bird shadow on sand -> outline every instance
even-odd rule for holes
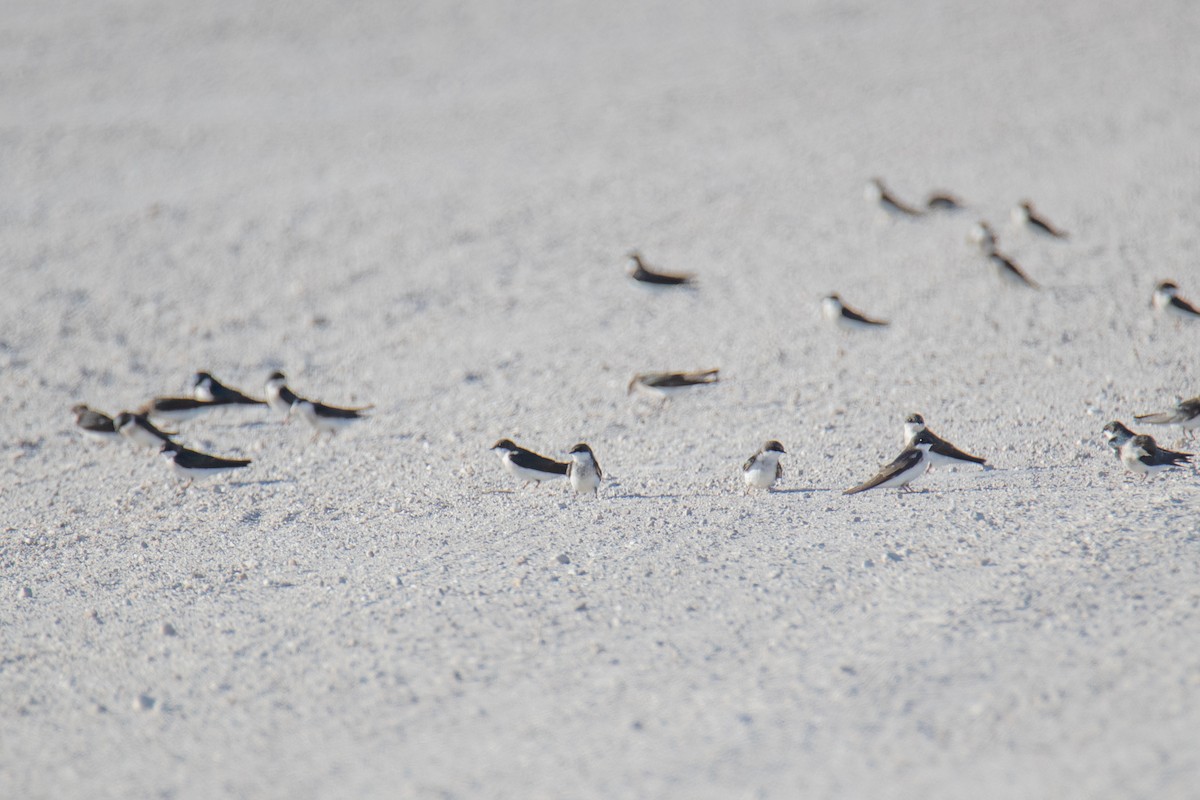
[[[767,492],[767,496],[776,495],[801,494],[830,493],[828,492],[841,492],[841,489],[830,487],[806,487],[802,488],[774,489]]]
[[[275,479],[267,479],[255,481],[231,481],[225,485],[231,487],[264,486],[286,484],[292,484],[296,483],[296,478],[277,478]]]
[[[645,500],[668,499],[678,499],[683,495],[677,494],[667,494],[669,493],[655,494],[624,493],[612,495],[608,499],[617,500]]]

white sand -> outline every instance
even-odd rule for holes
[[[1143,481],[1127,476],[1100,441],[1100,426],[1195,395],[1200,332],[1150,317],[1150,289],[1169,276],[1200,300],[1198,13],[1193,2],[937,3],[650,3],[174,3],[17,0],[6,5],[0,53],[0,392],[3,396],[0,792],[4,797],[1186,798],[1200,782],[1200,493],[1193,468]],[[252,410],[182,425],[187,445],[255,461],[246,472],[183,492],[158,458],[124,445],[81,441],[66,410],[81,401],[112,413],[181,390],[197,368],[253,392],[278,367],[299,392],[333,403],[375,402],[375,418],[325,446]],[[939,470],[916,496],[839,494],[898,453],[902,416],[916,410],[959,447],[992,457],[996,470]],[[572,498],[563,484],[521,492],[486,449],[502,435],[557,457],[586,439],[610,476],[597,502]],[[861,199],[864,180],[877,173],[910,202],[943,187],[971,202],[970,213],[885,223]],[[725,382],[661,408],[623,395],[634,371],[722,367]],[[1046,290],[1008,288],[963,239],[979,217],[995,223],[1003,246]],[[745,497],[736,468],[768,437],[787,445],[785,492]],[[699,292],[651,296],[623,279],[624,252],[637,246],[656,267],[699,273]],[[839,334],[818,318],[819,297],[830,291],[894,326],[880,335]],[[1007,209],[1026,196],[1073,237],[1060,245],[1011,228]]]

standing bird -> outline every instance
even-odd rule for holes
[[[75,423],[84,435],[95,440],[110,441],[116,438],[118,433],[112,418],[101,412],[91,409],[86,404],[77,404],[71,408],[75,418]]]
[[[1121,461],[1129,471],[1146,477],[1169,468],[1189,463],[1193,455],[1191,454],[1159,449],[1153,437],[1146,435],[1135,435],[1121,447],[1120,454]]]
[[[742,467],[742,475],[745,485],[749,488],[772,489],[776,482],[783,477],[784,472],[779,458],[786,453],[782,444],[774,439],[765,443],[762,448],[750,457]]]
[[[1200,317],[1200,311],[1190,302],[1178,296],[1178,286],[1172,281],[1163,281],[1157,285],[1152,298],[1152,307],[1160,313],[1164,313],[1178,320],[1195,320]]]
[[[191,450],[171,441],[163,444],[160,451],[165,460],[169,462],[173,471],[179,476],[188,480],[183,488],[188,488],[195,481],[201,481],[222,473],[246,467],[251,463],[250,460],[221,458]]]
[[[628,256],[629,260],[627,268],[627,272],[632,279],[641,283],[653,286],[679,286],[690,285],[694,283],[694,276],[687,274],[659,273],[648,268],[637,251],[633,251]]]
[[[117,431],[132,442],[145,448],[161,450],[162,445],[172,443],[171,435],[159,429],[153,425],[145,414],[121,412],[115,420],[115,426]]]
[[[821,306],[822,314],[826,319],[844,330],[869,329],[876,329],[889,325],[887,321],[871,318],[844,303],[838,294],[834,293],[824,298]]]
[[[719,382],[719,369],[690,372],[657,372],[636,374],[627,386],[627,396],[635,391],[661,399],[667,399],[673,395],[686,391],[694,387],[710,385]]]
[[[500,457],[503,468],[513,476],[523,481],[523,486],[534,483],[566,477],[569,465],[540,455],[516,445],[510,439],[503,439],[496,442],[490,449]]]
[[[1040,235],[1052,238],[1061,239],[1068,239],[1068,234],[1050,223],[1038,215],[1030,201],[1024,200],[1011,210],[1011,219],[1016,226],[1025,226]]]
[[[872,178],[864,189],[864,197],[870,203],[877,204],[888,216],[909,218],[923,215],[923,212],[899,200],[890,192],[879,178]]]
[[[1159,425],[1166,425],[1179,424],[1183,430],[1185,438],[1190,438],[1195,428],[1200,427],[1200,397],[1196,397],[1178,403],[1174,408],[1168,411],[1139,415],[1135,415],[1135,420],[1148,424]]]
[[[929,452],[929,458],[931,465],[942,464],[957,464],[970,463],[982,465],[987,470],[986,459],[968,454],[960,450],[928,429],[922,416],[916,412],[907,416],[904,425],[905,446],[911,445],[915,440],[917,436],[923,433],[932,443]]]
[[[1111,421],[1103,427],[1103,434],[1109,447],[1114,451],[1114,454],[1119,462],[1121,459],[1121,448],[1136,435],[1119,421]]]
[[[285,415],[290,415],[293,405],[301,398],[289,389],[286,384],[286,378],[283,372],[275,371],[267,379],[264,388],[267,403],[272,410]]]
[[[993,248],[987,255],[988,259],[996,268],[1001,277],[1014,284],[1036,289],[1041,287],[1033,280],[1014,262],[1010,258]]]
[[[198,400],[214,403],[249,405],[265,405],[266,401],[250,397],[235,389],[224,385],[207,372],[197,372],[193,378],[193,396]]]
[[[566,475],[572,487],[576,493],[590,493],[596,497],[600,483],[603,479],[603,472],[590,446],[585,443],[578,443],[568,452],[571,460],[567,465]]]
[[[873,477],[864,483],[846,490],[842,493],[848,495],[876,488],[896,488],[905,492],[910,492],[909,484],[924,475],[930,466],[928,454],[935,441],[924,432],[920,432],[898,457],[884,467]]]
[[[995,251],[997,246],[997,238],[993,229],[987,221],[981,220],[975,223],[968,231],[968,242],[974,244],[986,255]]]

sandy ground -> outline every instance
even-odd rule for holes
[[[178,3],[15,0],[0,32],[0,386],[4,456],[0,466],[0,793],[10,797],[557,797],[1189,798],[1200,779],[1200,493],[1193,468],[1143,481],[1127,475],[1100,441],[1100,426],[1195,395],[1200,331],[1153,318],[1149,291],[1166,277],[1200,300],[1199,14],[1192,2],[638,3]],[[82,441],[67,410],[79,401],[113,413],[179,391],[200,368],[253,392],[279,367],[299,392],[333,403],[374,402],[374,418],[328,444],[255,410],[213,415],[179,427],[189,446],[255,461],[245,472],[183,491],[158,458],[130,446]],[[916,495],[840,494],[900,451],[900,421],[910,411],[996,468],[937,470]],[[522,491],[486,449],[502,435],[553,456],[586,439],[611,477],[594,503],[553,485]],[[910,222],[884,222],[861,194],[873,174],[912,202],[941,187],[962,195],[971,211]],[[722,367],[723,384],[661,406],[624,396],[634,371]],[[1043,292],[1007,287],[963,239],[973,220],[985,217]],[[768,437],[788,446],[782,492],[745,496],[737,467]],[[632,287],[621,271],[632,246],[661,268],[697,272],[698,290],[657,296]],[[880,334],[839,334],[818,317],[819,298],[830,290],[894,324]],[[1007,209],[1025,196],[1073,235],[1062,244],[1010,226]]]

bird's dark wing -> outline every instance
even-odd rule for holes
[[[631,275],[635,280],[646,283],[660,285],[681,285],[690,283],[692,280],[691,276],[686,275],[662,273],[653,272],[640,265]]]
[[[165,442],[171,442],[171,435],[159,429],[144,415],[136,415],[134,418],[134,423],[153,435]]]
[[[1171,306],[1185,313],[1197,316],[1200,316],[1200,310],[1187,301],[1174,295],[1169,301]]]
[[[524,449],[519,449],[511,453],[510,458],[512,462],[519,467],[554,474],[567,475],[569,464],[553,460]]]
[[[265,405],[267,401],[249,397],[240,391],[222,384],[210,375],[209,379],[212,394],[215,400],[225,403],[232,404],[257,405]]]
[[[871,479],[860,485],[844,491],[844,494],[853,494],[873,488],[887,481],[906,470],[913,468],[924,455],[918,448],[906,448],[897,458],[883,468]]]
[[[644,380],[647,386],[667,388],[688,386],[716,382],[718,369],[699,373],[672,373],[648,376]]]
[[[777,462],[775,476],[777,480],[782,478],[784,473],[782,462]]]
[[[968,454],[960,450],[950,443],[938,437],[932,437],[936,440],[930,451],[942,456],[958,460],[967,461],[978,464],[984,464],[986,459]]]
[[[886,326],[889,322],[870,318],[843,303],[842,308],[842,316],[854,321],[871,325]]]
[[[1038,284],[1034,281],[1014,262],[1006,256],[997,251],[993,251],[989,256],[998,267],[1006,271],[1024,283],[1032,288],[1040,288]]]
[[[175,450],[175,461],[177,465],[186,469],[212,469],[245,467],[250,464],[250,460],[234,459],[225,459],[180,447]]]
[[[113,419],[100,412],[89,409],[80,413],[78,417],[77,424],[83,429],[99,433],[116,433],[116,431]]]
[[[370,410],[373,406],[360,407],[356,408],[345,408],[326,405],[318,402],[310,401],[314,408],[315,413],[319,416],[330,418],[355,419],[360,417],[364,411]]]
[[[1056,238],[1066,238],[1067,234],[1063,231],[1059,230],[1045,220],[1030,212],[1029,217],[1029,223],[1036,228],[1049,235]]]
[[[226,404],[224,401],[217,400],[211,401],[203,401],[192,398],[178,397],[160,397],[152,399],[145,408],[151,413],[167,413],[213,407]]]

